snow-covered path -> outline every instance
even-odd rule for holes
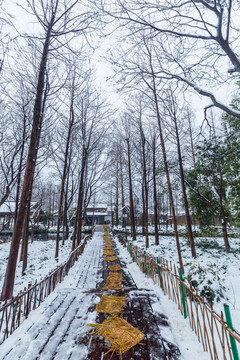
[[[21,325],[0,347],[0,360],[84,360],[88,359],[101,360],[106,350],[106,344],[104,340],[90,336],[87,324],[101,322],[105,319],[105,314],[100,314],[95,311],[95,304],[99,302],[100,296],[105,291],[101,288],[105,282],[108,271],[107,261],[103,261],[103,250],[104,244],[102,227],[97,227],[92,239],[88,242],[82,255],[72,268],[63,282],[57,286],[54,292],[43,302],[39,308],[31,312],[28,318]],[[123,288],[120,292],[128,297],[128,302],[122,315],[129,322],[144,332],[145,338],[142,345],[132,353],[124,354],[126,359],[145,359],[152,360],[175,359],[188,360],[194,358],[208,359],[208,355],[203,353],[200,345],[188,326],[174,307],[161,293],[160,288],[144,275],[130,257],[126,249],[116,241],[114,246],[124,273],[122,282]],[[104,359],[109,359],[113,355],[109,354]],[[119,358],[114,354],[113,359]],[[180,348],[181,356],[178,349]]]
[[[79,358],[79,346],[75,342],[78,336],[79,329],[89,321],[94,321],[88,313],[88,308],[94,301],[95,294],[87,293],[88,290],[95,289],[99,278],[98,271],[101,266],[103,247],[102,229],[100,228],[86,246],[83,254],[70,271],[67,277],[45,301],[37,310],[33,311],[20,327],[0,346],[0,356],[1,360],[13,360],[11,359],[32,360],[38,359],[45,360],[49,360],[53,359],[58,360]]]

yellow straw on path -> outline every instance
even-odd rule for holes
[[[99,312],[107,313],[111,314],[116,313],[120,313],[122,310],[123,312],[123,307],[127,300],[126,297],[122,296],[114,296],[102,295],[100,302],[96,305],[96,311]]]
[[[116,257],[107,257],[103,260],[106,261],[114,261],[119,259]]]
[[[103,253],[104,255],[111,256],[116,254],[111,250],[104,250]]]
[[[114,265],[109,265],[109,267],[108,267],[110,271],[118,271],[122,269],[122,267],[118,264]]]
[[[101,324],[88,324],[88,326],[92,326],[94,328],[93,333],[94,335],[98,335],[102,336],[110,342],[111,346],[109,351],[116,352],[121,357],[127,351],[139,343],[144,339],[144,334],[136,328],[123,319],[115,315],[113,315],[106,320]]]

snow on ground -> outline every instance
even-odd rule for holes
[[[22,277],[22,262],[18,261],[17,265],[15,282],[14,291],[14,295],[17,295],[18,292],[28,286],[29,283],[33,284],[36,280],[38,281],[42,279],[46,276],[53,270],[63,263],[68,257],[70,255],[72,243],[71,240],[66,240],[64,247],[60,241],[59,257],[57,261],[55,258],[55,250],[56,240],[49,240],[47,241],[34,241],[33,243],[29,243],[28,256],[28,266],[26,271],[26,275]],[[7,263],[8,255],[9,257],[10,242],[0,244],[0,290],[2,287]]]
[[[101,265],[103,250],[103,240],[101,232],[96,232],[91,240],[88,241],[83,253],[81,257],[70,270],[63,282],[57,285],[55,291],[51,293],[39,307],[30,313],[28,317],[12,335],[1,345],[0,356],[1,360],[10,360],[14,359],[29,360],[34,360],[37,358],[43,360],[61,360],[65,359],[78,360],[85,360],[87,348],[78,344],[77,339],[89,331],[88,323],[94,323],[96,320],[97,311],[88,312],[89,305],[96,303],[96,295],[88,291],[96,288],[96,284],[101,280],[101,276],[98,272]]]
[[[188,322],[188,319],[184,319],[178,310],[177,306],[169,300],[167,296],[165,296],[160,288],[151,279],[146,277],[140,270],[137,264],[132,261],[126,248],[119,243],[118,242],[119,258],[125,262],[127,266],[127,270],[130,272],[138,288],[150,289],[156,292],[160,300],[159,304],[153,304],[153,309],[155,313],[162,313],[167,316],[170,327],[162,327],[161,332],[163,337],[167,338],[170,341],[177,344],[182,354],[181,359],[188,360],[196,359],[209,360],[209,353],[204,353],[201,345],[198,341],[196,336],[191,329]]]
[[[213,301],[214,305],[214,310],[219,313],[224,310],[223,306],[225,302],[229,305],[232,316],[234,329],[235,328],[240,332],[240,242],[239,238],[229,238],[232,252],[228,254],[225,251],[223,238],[218,237],[216,238],[199,237],[195,238],[197,258],[193,259],[191,255],[191,250],[186,238],[180,236],[181,249],[185,273],[185,278],[198,283],[198,288],[199,292],[203,291],[205,286],[205,290],[211,298],[211,288],[216,293],[215,297]],[[169,236],[159,235],[159,245],[156,247],[154,235],[149,237],[149,248],[147,252],[155,256],[159,256],[178,265],[178,257],[176,247],[176,241],[174,236]],[[145,237],[138,235],[134,244],[145,250]],[[208,286],[210,290],[210,294],[206,289]],[[127,240],[131,240],[130,235]]]

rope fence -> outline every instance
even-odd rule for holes
[[[224,319],[223,312],[219,315],[213,310],[212,305],[208,303],[206,299],[198,294],[198,291],[184,281],[180,270],[170,262],[163,258],[147,254],[141,249],[125,239],[122,235],[118,235],[119,240],[128,250],[132,258],[138,265],[143,273],[161,287],[165,295],[176,304],[184,318],[188,318],[191,328],[195,333],[203,347],[204,352],[209,352],[211,360],[239,360],[238,351],[240,348],[240,332],[232,328],[231,318],[228,306],[225,306],[225,311],[227,322]],[[231,319],[228,321],[228,316]]]
[[[87,235],[84,239],[82,243],[74,250],[71,253],[68,259],[63,264],[58,267],[42,280],[38,283],[36,280],[35,284],[31,284],[17,295],[11,299],[4,302],[0,302],[0,344],[4,342],[8,337],[11,334],[19,327],[23,319],[27,318],[30,312],[40,306],[47,296],[53,292],[57,284],[63,281],[63,280],[84,250],[85,246],[91,235]]]

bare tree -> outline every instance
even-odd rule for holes
[[[154,211],[154,219],[155,245],[159,245],[158,223],[159,219],[158,206],[157,185],[157,172],[156,161],[157,143],[157,139],[155,127],[154,125],[151,132],[152,136],[151,137],[152,160],[152,164],[153,184],[153,191]]]
[[[136,109],[133,111],[136,123],[136,129],[139,134],[139,143],[135,144],[138,149],[140,156],[140,165],[141,163],[140,172],[142,175],[142,186],[143,220],[143,235],[145,236],[145,240],[146,248],[150,247],[149,246],[149,233],[148,229],[149,221],[149,153],[150,155],[149,147],[149,143],[147,140],[143,122],[143,106],[144,108],[143,98],[139,97],[137,100]]]
[[[125,125],[124,123],[125,131],[125,139],[127,146],[127,151],[128,169],[129,189],[130,210],[131,232],[132,240],[136,240],[136,228],[135,219],[134,206],[133,195],[132,176],[132,165],[131,167],[132,162],[131,145],[131,138],[132,136],[130,126],[130,122],[129,115],[125,113]]]
[[[71,144],[73,139],[72,134],[76,120],[75,117],[75,99],[77,95],[76,92],[79,92],[80,87],[80,92],[84,90],[84,83],[86,78],[89,77],[89,73],[80,80],[78,73],[79,69],[76,68],[77,66],[76,62],[74,62],[72,71],[69,74],[69,80],[70,84],[69,89],[65,89],[70,91],[70,95],[69,112],[67,130],[67,134],[65,142],[65,146],[63,162],[63,168],[61,176],[61,185],[59,205],[58,213],[57,228],[56,249],[55,254],[55,258],[57,258],[59,254],[59,248],[60,228],[62,215],[62,211],[64,199],[64,192],[65,194],[65,208],[66,210],[68,188],[67,184],[68,185],[69,174],[71,162],[71,157],[69,156],[72,152],[71,151]],[[65,224],[67,223],[66,219],[67,213],[65,210],[63,220]],[[64,225],[63,227],[63,244],[64,242]],[[63,140],[61,137],[61,144]]]
[[[174,229],[180,267],[183,269],[183,265],[180,246],[174,200],[170,175],[169,166],[166,149],[163,128],[163,120],[161,112],[161,99],[159,96],[159,80],[155,66],[156,64],[153,58],[152,53],[151,45],[146,37],[140,36],[138,47],[134,46],[134,51],[131,55],[131,59],[127,58],[124,54],[120,61],[120,63],[114,62],[118,65],[122,72],[122,78],[127,77],[127,87],[131,89],[137,89],[143,93],[150,101],[154,115],[157,120],[164,167],[168,186],[168,190],[174,226]],[[140,83],[142,87],[138,87]]]
[[[101,144],[101,140],[105,133],[104,122],[112,115],[112,111],[108,104],[103,100],[95,89],[89,85],[82,95],[78,97],[78,105],[79,115],[75,115],[79,117],[79,136],[80,144],[79,148],[81,152],[81,162],[79,174],[78,201],[74,226],[73,239],[73,248],[80,244],[82,233],[82,226],[84,205],[85,185],[86,173],[88,164],[95,150],[98,149],[99,144]]]
[[[127,2],[115,0],[113,7],[106,3],[102,6],[106,14],[119,20],[121,29],[128,28],[128,34],[147,33],[154,39],[155,56],[159,58],[159,66],[155,75],[165,79],[181,81],[199,94],[211,100],[210,107],[215,106],[231,115],[240,118],[239,112],[218,99],[215,91],[206,86],[206,82],[216,87],[223,86],[226,81],[232,84],[232,75],[235,82],[240,70],[240,62],[238,42],[239,32],[238,18],[240,14],[240,8],[239,1],[235,0],[221,1],[191,0],[187,1],[183,0],[178,1],[172,0],[168,1],[162,0],[155,2],[131,0]],[[229,69],[228,64],[232,65]]]
[[[179,167],[179,171],[181,182],[183,199],[184,203],[185,212],[189,239],[191,248],[192,255],[195,259],[196,258],[196,254],[195,245],[192,228],[192,224],[189,207],[187,194],[185,182],[185,178],[183,166],[182,152],[181,147],[179,129],[178,122],[179,124],[178,115],[178,107],[176,98],[173,92],[170,88],[167,95],[167,99],[164,103],[166,107],[168,114],[173,122],[174,126],[175,133],[177,146],[178,161]]]

